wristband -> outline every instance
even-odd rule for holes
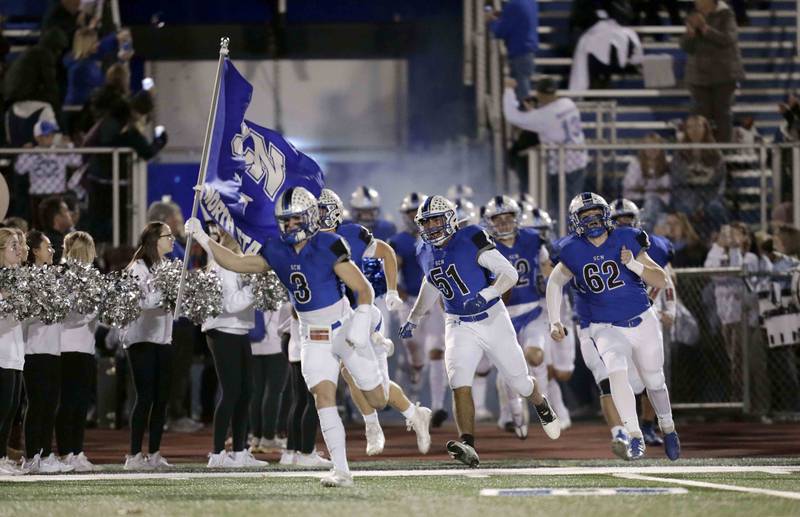
[[[636,274],[641,277],[644,271],[644,265],[640,262],[635,259],[631,259],[628,263],[624,264],[627,268]]]
[[[500,296],[495,287],[491,285],[481,290],[478,294],[484,298],[487,302],[500,297]]]

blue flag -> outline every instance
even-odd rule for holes
[[[244,119],[245,113],[252,97],[253,87],[236,69],[231,61],[225,58],[211,140],[206,178],[201,203],[204,217],[211,219],[236,238],[244,253],[257,253],[267,238],[279,235],[274,213],[274,204],[280,194],[289,187],[302,186],[318,197],[324,185],[323,172],[315,161],[298,150],[280,134]]]

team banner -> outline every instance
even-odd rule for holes
[[[279,133],[244,119],[245,114],[252,97],[253,87],[238,71],[230,60],[225,58],[211,140],[207,173],[200,205],[205,219],[212,219],[237,239],[244,253],[258,253],[267,238],[278,235],[277,223],[274,217],[274,204],[280,194],[289,187],[302,186],[318,197],[324,184],[323,172],[315,161],[297,149]]]

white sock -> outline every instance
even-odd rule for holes
[[[657,390],[647,390],[647,395],[654,409],[659,421],[659,427],[663,433],[667,434],[673,432],[675,427],[671,411],[671,406],[668,391],[665,385],[663,387]]]
[[[375,424],[379,424],[379,420],[378,416],[377,411],[373,410],[373,412],[369,414],[365,415],[362,415],[364,420],[365,424],[369,424],[371,423]]]
[[[534,378],[534,382],[538,384],[538,387],[541,394],[549,400],[550,399],[548,385],[548,373],[546,364],[543,363],[537,366],[529,366],[531,373]]]
[[[612,427],[611,432],[612,439],[616,437],[619,432],[622,431],[627,435],[627,430],[622,426],[617,425],[619,426],[616,426]]]
[[[331,459],[336,470],[343,472],[349,472],[349,467],[346,455],[346,441],[345,430],[343,424],[336,407],[329,407],[327,408],[318,409],[318,413],[320,424],[320,428]]]
[[[499,422],[503,423],[511,419],[511,410],[509,404],[512,397],[517,395],[516,393],[512,394],[507,384],[502,379],[501,375],[496,375],[496,387],[498,395],[498,402],[500,409]]]
[[[632,389],[628,381],[627,371],[621,370],[609,374],[609,381],[613,400],[623,424],[628,432],[631,436],[641,438],[642,436],[639,424],[636,408],[636,400]]]
[[[414,404],[410,404],[408,408],[405,411],[401,411],[402,415],[408,420],[410,420],[414,415],[416,411],[416,405]]]
[[[569,420],[570,416],[568,408],[564,404],[562,392],[559,382],[555,379],[550,379],[548,382],[548,399],[550,403],[560,420]]]
[[[446,386],[446,373],[443,359],[437,360],[430,360],[429,369],[429,378],[431,394],[431,408],[434,412],[443,408]]]
[[[486,409],[486,399],[488,380],[487,376],[476,376],[473,381],[472,392],[473,399],[475,410]]]

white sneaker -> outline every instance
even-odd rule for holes
[[[319,455],[318,451],[314,450],[313,452],[308,454],[298,453],[295,456],[295,464],[299,466],[308,467],[322,467],[331,468],[333,465],[332,461]]]
[[[133,456],[127,454],[123,468],[125,470],[152,470],[154,467],[150,464],[145,456],[140,452]]]
[[[249,449],[253,452],[265,452],[260,449],[260,443],[261,439],[252,435],[248,435],[248,441],[247,441]]]
[[[280,451],[286,447],[285,441],[278,438],[268,439],[262,437],[258,442],[257,450],[263,453],[274,452]]]
[[[75,472],[91,472],[97,470],[97,469],[88,459],[82,451],[77,455],[73,455],[69,464],[73,466]]]
[[[29,460],[24,457],[22,459],[22,470],[26,473],[32,474],[36,474],[40,473],[41,459],[40,453],[36,453],[34,457]]]
[[[334,469],[320,479],[320,484],[324,487],[353,487],[353,480],[351,472],[344,472]]]
[[[430,424],[432,412],[429,408],[423,407],[417,401],[415,412],[411,419],[406,420],[407,430],[414,430],[417,436],[417,440],[418,450],[423,454],[428,454],[431,445],[430,428]]]
[[[165,458],[161,457],[160,451],[150,454],[147,459],[148,464],[154,469],[167,468],[172,467]]]
[[[184,417],[179,419],[169,421],[167,425],[167,430],[171,432],[186,433],[190,433],[198,431],[204,426],[200,423],[187,417]]]
[[[484,407],[480,408],[475,408],[475,422],[485,422],[494,421],[494,416],[487,408]]]
[[[2,457],[4,458],[0,458],[0,475],[20,475],[26,473],[19,466],[17,463],[7,457]]]
[[[74,466],[62,463],[58,457],[54,453],[50,453],[47,457],[41,460],[39,466],[39,472],[44,473],[62,473],[74,471]]]
[[[379,423],[366,423],[366,428],[365,432],[367,440],[366,450],[366,454],[370,456],[381,454],[383,452],[385,444],[385,439],[383,431]]]
[[[232,454],[226,451],[221,452],[216,454],[210,452],[208,455],[209,460],[207,466],[209,468],[235,468],[236,466],[235,462],[232,457]]]
[[[288,466],[292,466],[296,464],[296,458],[300,453],[293,451],[283,450],[279,462],[280,465]]]
[[[249,450],[248,450],[234,452],[232,455],[235,466],[241,468],[261,468],[267,466],[269,462],[256,459]]]

